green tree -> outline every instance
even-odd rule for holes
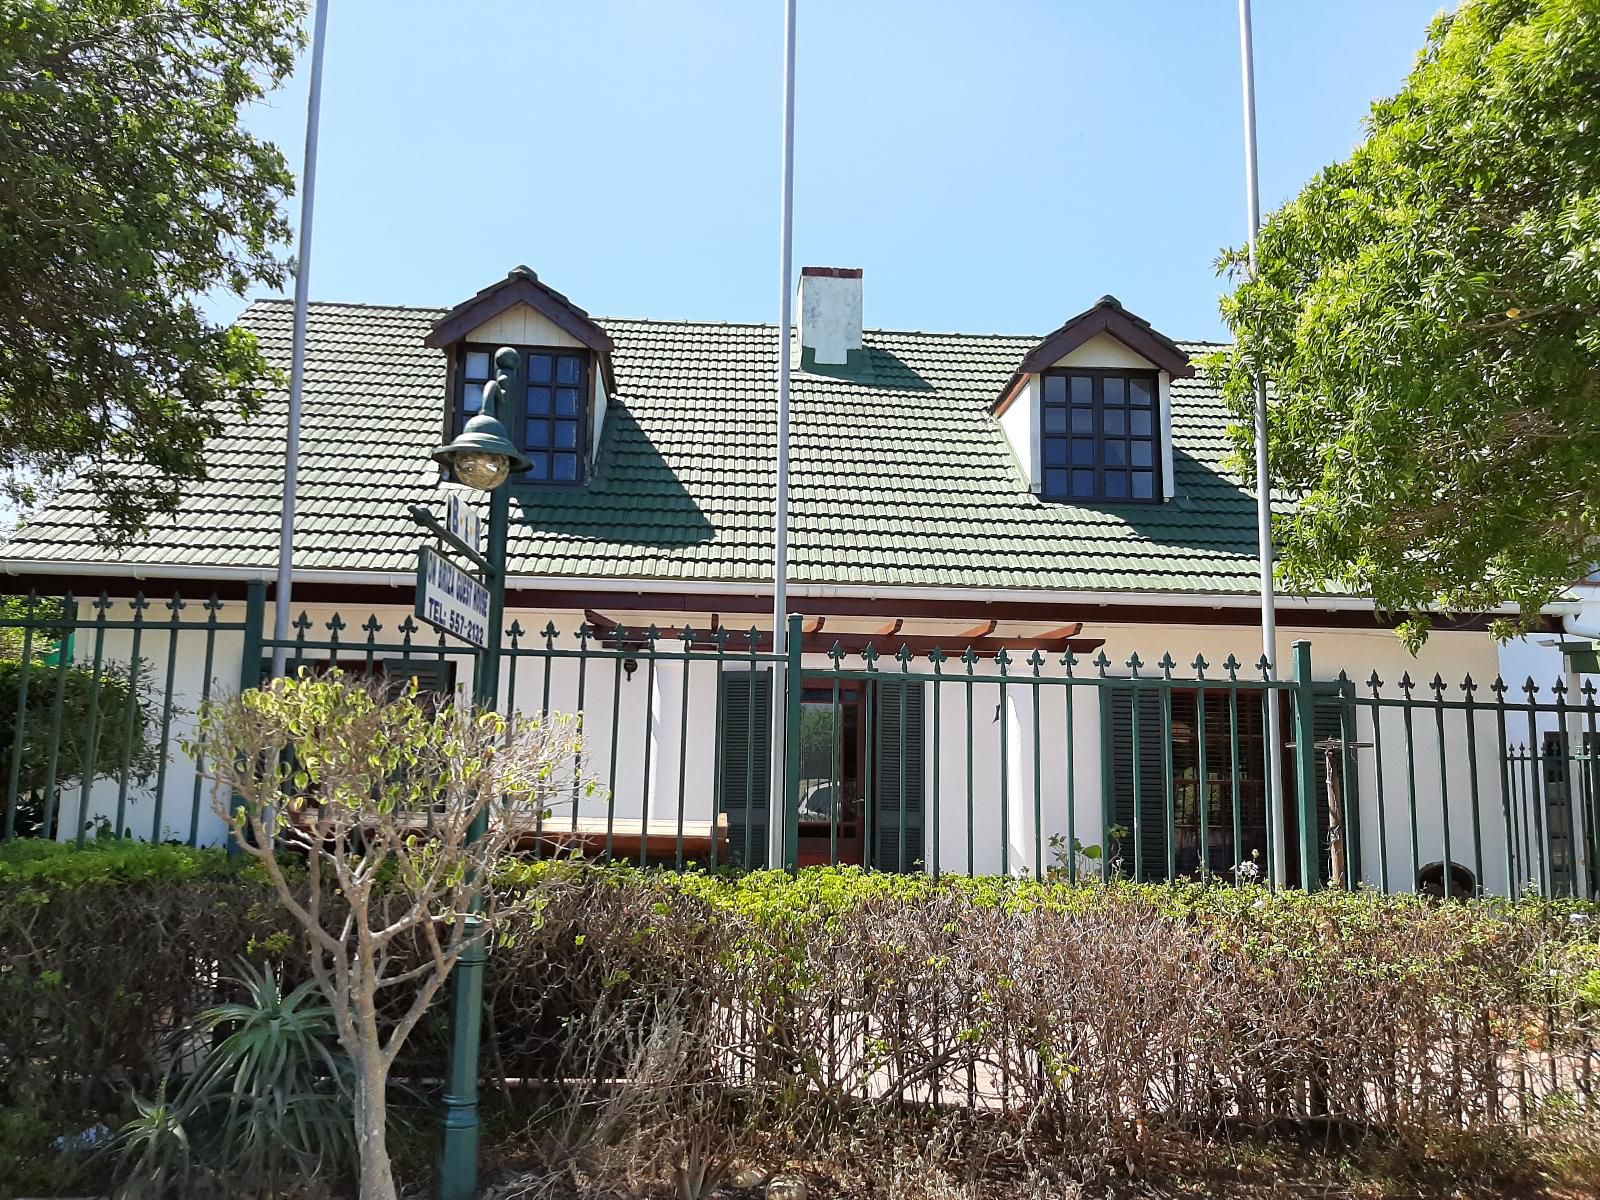
[[[1280,576],[1289,588],[1354,589],[1394,612],[1482,610],[1507,603],[1529,616],[1600,559],[1600,0],[1464,0],[1455,14],[1438,17],[1401,92],[1372,106],[1365,140],[1347,160],[1328,166],[1264,224],[1257,272],[1222,302],[1236,343],[1210,358],[1230,404],[1240,468],[1251,481],[1252,373],[1264,372],[1273,394],[1268,442],[1273,485],[1298,502],[1276,520]],[[1400,631],[1413,645],[1427,635],[1428,617],[1415,615]],[[1239,271],[1245,255],[1232,250],[1221,264]]]
[[[134,534],[153,513],[174,510],[185,486],[204,477],[203,446],[228,412],[253,407],[271,373],[252,335],[207,321],[195,297],[221,287],[240,295],[253,283],[281,287],[287,268],[280,252],[289,231],[280,206],[294,182],[280,151],[242,128],[240,110],[286,79],[301,43],[302,0],[0,0],[0,476],[13,503],[29,506],[39,486],[71,473],[98,500],[102,535],[110,540]]]

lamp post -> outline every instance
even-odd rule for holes
[[[503,347],[495,353],[496,378],[484,385],[481,410],[470,418],[459,436],[431,453],[434,460],[449,470],[458,482],[489,495],[488,539],[484,582],[489,592],[485,645],[478,652],[474,673],[473,700],[476,707],[493,710],[497,704],[504,603],[509,507],[508,479],[531,464],[512,442],[500,418],[502,402],[510,401],[520,363],[517,351]],[[443,1200],[469,1200],[476,1195],[479,1120],[476,1102],[485,951],[476,916],[468,916],[469,927],[457,965],[451,1013],[451,1052],[444,1098],[443,1145],[440,1162],[440,1195]],[[480,812],[468,830],[468,839],[473,842],[487,833],[488,813]]]

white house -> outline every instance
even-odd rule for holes
[[[1258,680],[1255,501],[1225,464],[1228,414],[1196,365],[1211,345],[1171,340],[1108,296],[1041,337],[867,329],[861,271],[810,267],[801,274],[793,385],[790,608],[804,618],[802,857],[983,871],[1048,869],[1140,818],[1140,874],[1223,872],[1259,856],[1279,805],[1293,834],[1293,794],[1270,806],[1260,695],[1192,684],[1197,655],[1215,682],[1232,654],[1242,680]],[[618,843],[708,829],[719,807],[733,822],[725,852],[761,858],[770,830],[764,751],[748,734],[767,720],[766,662],[738,661],[769,644],[778,332],[773,325],[593,318],[522,267],[450,310],[335,304],[311,306],[292,603],[320,644],[337,612],[345,627],[306,658],[396,666],[391,646],[412,609],[420,531],[410,507],[442,508],[451,484],[428,456],[476,410],[498,346],[517,348],[523,365],[507,427],[534,465],[513,484],[507,619],[521,629],[500,693],[516,709],[582,709],[590,770],[609,793],[578,815],[608,822]],[[1541,711],[1498,710],[1489,686],[1503,667],[1484,612],[1443,620],[1416,659],[1361,596],[1282,596],[1277,659],[1287,674],[1297,641],[1309,641],[1320,738],[1340,741],[1343,822],[1318,799],[1321,870],[1409,889],[1420,865],[1451,857],[1485,887],[1592,890],[1594,807],[1587,752],[1594,723],[1560,650],[1542,648]],[[240,621],[249,588],[270,584],[276,565],[286,398],[281,392],[207,448],[210,477],[135,545],[112,551],[97,542],[91,495],[69,489],[0,552],[6,590],[113,596],[111,618],[130,618],[129,597],[222,596],[224,623]],[[172,654],[178,707],[249,676],[256,633],[164,633],[154,606],[140,651],[158,677]],[[101,780],[86,803],[144,836],[189,835],[190,802],[165,802],[158,827],[148,786]],[[440,688],[466,687],[473,661],[422,632],[401,668]],[[292,309],[269,300],[242,316],[274,362],[288,364]],[[1169,652],[1181,683],[1158,693],[1091,683],[1101,673],[1125,677],[1135,653],[1149,678]],[[1411,709],[1367,706],[1374,672],[1391,699],[1406,672],[1417,685]],[[1004,649],[1013,676],[1064,679],[1070,650],[1081,686],[1000,682],[993,657]],[[193,794],[193,766],[175,753],[163,784],[174,797]],[[1530,721],[1565,741],[1522,762]],[[132,629],[101,630],[105,655],[130,657]],[[578,626],[611,658],[576,658]],[[1535,636],[1563,640],[1560,605]],[[549,626],[572,656],[541,656]],[[896,683],[901,667],[952,681]],[[1559,675],[1571,690],[1559,712],[1548,686]],[[970,645],[979,657],[972,685],[958,656]],[[869,641],[883,678],[860,677]],[[664,633],[654,657],[644,649],[649,626]],[[1293,749],[1278,748],[1293,793]],[[202,804],[200,838],[219,834]],[[1125,834],[1109,849],[1133,860]],[[1329,852],[1343,824],[1348,850]]]

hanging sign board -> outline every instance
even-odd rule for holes
[[[490,595],[487,587],[431,547],[424,546],[420,548],[415,612],[418,617],[442,631],[481,648],[486,647]]]
[[[458,493],[452,492],[447,497],[447,512],[446,527],[449,533],[463,542],[476,552],[482,553],[481,536],[481,523],[477,513]]]

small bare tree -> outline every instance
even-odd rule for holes
[[[574,795],[578,724],[570,717],[507,718],[451,705],[436,708],[412,686],[403,692],[333,674],[274,680],[268,686],[210,704],[202,711],[200,729],[214,787],[214,806],[244,850],[260,863],[288,914],[303,930],[313,976],[333,1010],[339,1041],[355,1066],[354,1112],[362,1200],[391,1200],[396,1194],[385,1137],[387,1077],[400,1049],[447,979],[469,941],[512,914],[486,887],[516,838],[556,798]],[[304,857],[305,871],[286,870],[277,853],[288,848]],[[473,837],[479,817],[487,817],[487,836]],[[389,1000],[394,988],[406,988],[409,999]]]

